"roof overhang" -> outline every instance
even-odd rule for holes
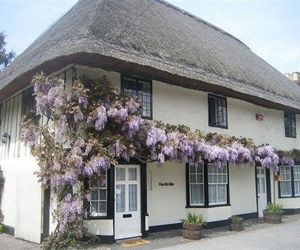
[[[273,109],[290,111],[300,114],[300,110],[290,103],[284,106],[277,95],[273,98],[266,99],[265,96],[261,97],[261,92],[256,92],[255,87],[251,90],[247,89],[247,93],[243,93],[240,88],[241,84],[234,89],[229,85],[226,86],[226,81],[222,87],[219,82],[217,86],[216,84],[212,82],[200,80],[189,72],[185,72],[181,69],[182,74],[176,74],[146,65],[127,61],[104,55],[89,53],[77,53],[56,58],[43,63],[37,67],[22,74],[0,90],[0,102],[2,102],[23,89],[30,85],[33,75],[42,71],[47,75],[60,70],[70,64],[81,65],[108,70],[139,75],[155,80],[182,87],[207,92],[211,92],[217,94],[242,100],[264,107]]]

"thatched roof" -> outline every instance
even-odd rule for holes
[[[80,0],[75,6],[44,33],[7,68],[0,75],[0,100],[25,86],[34,73],[41,70],[48,71],[53,70],[72,62],[95,66],[100,65],[107,68],[120,69],[137,73],[142,72],[156,79],[167,81],[172,79],[171,83],[206,91],[215,91],[246,100],[251,102],[270,107],[300,111],[300,87],[290,82],[286,77],[262,59],[256,55],[244,44],[236,38],[222,30],[196,17],[161,0]]]

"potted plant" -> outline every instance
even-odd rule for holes
[[[201,239],[202,235],[202,229],[204,224],[205,226],[205,221],[202,215],[199,215],[188,213],[187,219],[184,219],[183,222],[183,237],[189,239],[197,240]]]
[[[269,203],[266,208],[263,212],[263,213],[264,222],[273,223],[280,223],[282,222],[282,218],[283,214],[282,205],[281,205],[274,203]]]
[[[229,230],[234,231],[242,231],[244,229],[243,222],[243,218],[239,216],[231,216],[229,219]]]

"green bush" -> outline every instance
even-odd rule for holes
[[[184,223],[195,224],[204,224],[206,223],[202,215],[200,215],[188,213],[187,219],[184,219],[183,221]]]
[[[239,222],[243,221],[243,218],[239,216],[231,216],[229,219],[230,222]]]
[[[5,231],[4,225],[0,224],[0,233],[4,233]]]
[[[275,213],[280,214],[278,213],[283,213],[282,206],[282,205],[274,203],[268,203],[267,208],[266,206],[266,211],[269,213]]]

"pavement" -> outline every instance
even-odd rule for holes
[[[203,239],[196,241],[187,240],[182,238],[180,230],[174,230],[163,232],[150,234],[150,237],[146,239],[146,244],[134,247],[125,247],[120,243],[108,245],[98,245],[100,244],[82,248],[86,249],[109,250],[149,250],[156,249],[177,250],[186,249],[191,250],[195,249],[216,250],[279,250],[300,250],[300,215],[290,215],[288,216],[284,216],[283,223],[274,225],[274,224],[263,223],[257,219],[245,221],[245,230],[241,232],[231,232],[225,227],[213,229],[205,229]],[[0,250],[32,250],[41,249],[40,245],[17,239],[12,236],[5,234],[0,234]]]

